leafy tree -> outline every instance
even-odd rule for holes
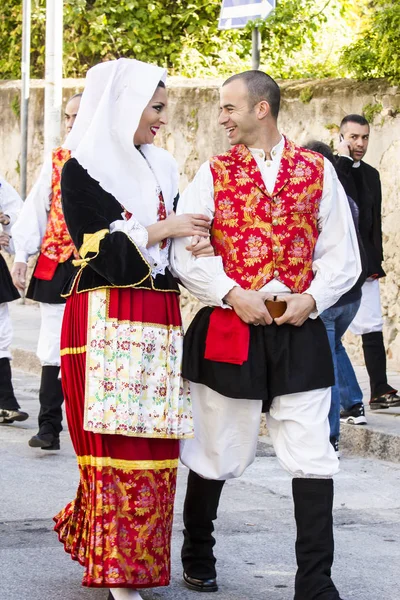
[[[342,53],[342,63],[347,68],[349,73],[359,79],[365,79],[377,77],[384,77],[393,83],[400,83],[400,4],[399,0],[391,2],[384,0],[374,0],[368,2],[361,15],[362,23],[362,28],[357,40]]]
[[[219,31],[217,27],[221,0],[68,0],[64,5],[64,77],[84,76],[87,68],[103,60],[124,56],[157,63],[168,68],[170,73],[188,76],[221,75],[250,67],[252,23],[243,30]],[[318,43],[318,32],[327,20],[328,8],[333,7],[341,11],[350,0],[279,0],[277,7],[268,20],[258,23],[262,37],[262,63],[274,77],[297,77],[307,75],[333,74],[332,64],[319,64],[314,57]],[[2,0],[2,13],[0,17],[0,71],[3,78],[19,78],[22,28],[22,0]],[[44,77],[45,0],[32,0],[32,77]],[[310,56],[306,65],[298,59],[303,48],[307,48]]]

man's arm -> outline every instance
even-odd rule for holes
[[[214,256],[196,258],[188,249],[192,242],[191,236],[173,239],[170,256],[172,271],[181,282],[193,295],[206,305],[213,306],[220,306],[224,304],[223,300],[230,290],[237,284],[225,274],[221,258]],[[214,216],[214,204],[212,175],[208,163],[204,163],[193,180],[186,189],[180,198],[177,207],[177,216],[188,213],[205,214],[212,220]]]
[[[16,222],[12,228],[12,236],[14,241],[16,254],[15,262],[22,262],[26,263],[29,256],[35,254],[40,248],[42,240],[46,230],[48,215],[50,207],[52,188],[52,160],[50,155],[43,164],[40,174],[31,191],[25,201]]]
[[[314,278],[306,293],[311,295],[314,299],[316,304],[316,312],[310,316],[316,316],[337,302],[340,297],[352,288],[358,279],[362,269],[357,237],[346,194],[330,162],[325,159],[324,182],[323,194],[320,206],[318,224],[320,232],[315,248],[313,266]]]
[[[45,234],[50,207],[52,188],[52,159],[50,155],[45,161],[42,167],[39,177],[33,187],[24,203],[17,220],[13,226],[11,232],[15,250],[15,257],[14,264],[11,271],[12,278],[15,286],[22,291],[25,289],[28,257],[38,252],[40,248],[42,240]]]
[[[0,178],[0,223],[3,233],[1,245],[10,253],[14,253],[14,248],[11,236],[11,228],[16,220],[23,203],[19,195],[13,187],[7,182],[4,179]]]
[[[374,193],[373,216],[372,232],[373,242],[382,263],[384,259],[383,252],[382,227],[381,213],[382,209],[382,191],[380,177],[377,171],[373,174],[376,175],[374,186]]]

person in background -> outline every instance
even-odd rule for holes
[[[341,405],[344,410],[349,410],[356,400],[363,408],[358,410],[358,414],[352,417],[353,423],[359,425],[367,423],[362,400],[363,396],[361,388],[358,384],[354,370],[342,341],[343,337],[359,308],[361,301],[361,289],[366,277],[367,265],[367,258],[359,232],[359,225],[358,208],[354,201],[348,196],[348,200],[357,234],[362,265],[362,273],[352,289],[342,296],[336,303],[321,314],[321,318],[326,327],[332,353],[335,373],[335,384],[332,388],[331,405],[329,414],[330,432],[330,440],[337,453],[339,453],[340,423],[340,417]],[[319,141],[311,141],[306,143],[304,147],[319,153],[329,160],[335,168],[335,158],[331,149],[327,144]],[[348,385],[351,380],[353,382],[352,386]]]
[[[344,117],[340,126],[340,142],[337,148],[336,166],[346,192],[355,202],[359,210],[359,228],[361,239],[368,259],[367,278],[362,287],[362,294],[360,307],[348,329],[354,334],[361,335],[365,363],[369,376],[371,392],[369,406],[371,410],[385,409],[400,406],[400,397],[394,387],[388,383],[386,371],[386,354],[383,337],[383,318],[380,299],[379,279],[386,275],[382,267],[383,255],[381,217],[382,194],[379,172],[363,160],[368,148],[370,132],[369,123],[362,115],[351,114]],[[341,421],[355,424],[359,423],[358,417],[364,418],[364,408],[359,398],[358,385],[355,377],[348,372],[348,384],[352,391],[349,403],[341,415]]]
[[[0,253],[0,423],[10,424],[16,421],[25,421],[29,415],[21,410],[14,393],[10,366],[11,354],[9,349],[12,339],[13,330],[8,308],[8,303],[21,297],[14,286],[4,257]],[[22,200],[14,188],[0,175],[0,249],[9,252],[13,251],[12,242],[10,234],[11,227],[22,207]]]
[[[62,413],[63,395],[59,377],[60,365],[60,334],[65,305],[65,299],[61,297],[61,292],[74,271],[72,261],[77,254],[65,223],[61,206],[61,194],[60,181],[62,167],[72,154],[62,146],[54,149],[44,163],[38,179],[34,185],[24,204],[17,221],[11,229],[15,247],[15,260],[11,271],[14,284],[21,292],[25,292],[28,257],[39,252],[39,256],[25,297],[40,302],[41,322],[37,351],[37,355],[42,365],[39,395],[40,410],[38,420],[38,432],[28,441],[31,447],[46,450],[60,450],[59,436],[62,429]],[[79,109],[81,94],[76,94],[68,100],[65,110],[65,127],[67,134],[71,131]]]

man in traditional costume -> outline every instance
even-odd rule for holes
[[[25,202],[18,219],[11,230],[15,246],[15,260],[12,270],[13,283],[23,292],[25,289],[28,257],[39,252],[39,256],[25,297],[40,302],[41,322],[37,351],[37,355],[42,365],[39,395],[40,408],[38,420],[39,431],[29,441],[29,446],[46,450],[60,450],[59,434],[62,430],[62,413],[63,395],[59,376],[60,366],[60,334],[65,305],[65,299],[61,297],[61,292],[74,271],[72,261],[77,254],[65,223],[62,211],[60,182],[62,166],[71,156],[70,150],[58,146],[44,163],[40,174]],[[67,133],[71,132],[79,107],[81,94],[77,94],[68,100],[65,111],[65,124]]]
[[[202,165],[178,204],[177,214],[194,211],[208,214],[212,220],[211,239],[216,256],[193,260],[185,248],[188,240],[174,240],[172,259],[173,270],[190,292],[207,305],[196,315],[185,337],[183,375],[191,381],[195,439],[182,442],[181,459],[190,470],[184,508],[184,542],[182,550],[184,581],[188,588],[203,592],[218,590],[212,531],[224,480],[239,476],[255,457],[261,412],[265,412],[269,431],[279,462],[293,477],[292,487],[297,529],[296,554],[298,567],[295,583],[295,600],[339,600],[339,594],[329,575],[333,559],[332,505],[333,501],[333,476],[338,470],[338,460],[329,439],[330,387],[334,381],[330,348],[325,328],[318,314],[336,302],[356,281],[360,272],[360,260],[355,232],[346,196],[330,163],[319,154],[299,147],[280,134],[277,126],[280,98],[279,86],[267,75],[259,71],[248,71],[227,80],[221,89],[220,123],[225,129],[232,148]]]
[[[65,143],[75,156],[64,165],[62,177],[62,195],[65,220],[80,257],[75,263],[78,269],[66,291],[68,297],[61,337],[61,370],[69,429],[80,469],[80,482],[76,498],[55,517],[57,531],[66,551],[85,568],[83,586],[110,588],[110,599],[141,598],[137,589],[168,585],[170,577],[170,543],[180,439],[191,437],[193,432],[188,382],[181,377],[183,337],[179,307],[179,289],[169,270],[170,237],[203,235],[208,243],[209,218],[200,214],[176,216],[172,209],[178,193],[178,169],[173,157],[166,151],[153,145],[155,135],[166,122],[165,70],[136,60],[121,59],[96,65],[88,73],[80,111],[74,128]]]
[[[12,324],[8,308],[8,303],[21,297],[12,282],[5,258],[0,254],[0,422],[10,424],[16,421],[23,421],[28,418],[28,414],[20,410],[20,407],[15,396],[12,381],[10,361],[11,355],[9,350],[12,339]],[[11,226],[15,221],[22,206],[22,201],[19,195],[14,189],[4,178],[0,176],[0,250],[13,251],[12,241],[10,235]]]
[[[400,397],[394,387],[388,383],[386,368],[386,353],[383,337],[383,318],[380,297],[379,279],[386,276],[382,266],[383,252],[381,216],[382,194],[379,172],[374,168],[362,160],[368,149],[370,130],[369,122],[362,115],[350,114],[343,118],[340,127],[341,140],[338,147],[337,168],[343,179],[343,184],[348,195],[352,197],[358,206],[361,239],[367,255],[367,279],[362,288],[361,305],[349,328],[356,335],[361,335],[364,358],[370,381],[370,397],[369,406],[371,410],[387,409],[400,406]],[[340,421],[354,424],[366,422],[362,397],[355,373],[344,365],[342,369],[346,372],[347,386],[351,391],[346,397]]]

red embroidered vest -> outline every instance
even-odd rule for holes
[[[248,148],[243,145],[236,145],[226,153],[212,158],[210,166],[214,182],[215,213],[211,236],[216,255],[221,255],[226,274],[245,289],[259,290],[275,277],[294,292],[301,293],[308,288],[313,278],[312,265],[314,249],[318,236],[317,220],[323,187],[323,157],[316,153],[299,147],[286,139],[274,191],[271,195],[267,191],[257,164]]]
[[[74,252],[76,258],[80,257],[76,251],[65,222],[62,210],[61,199],[61,172],[64,164],[70,158],[71,154],[69,150],[60,147],[53,150],[52,157],[52,197],[46,230],[41,245],[40,254],[34,274],[36,278],[40,279],[51,280],[59,263],[66,262]]]

